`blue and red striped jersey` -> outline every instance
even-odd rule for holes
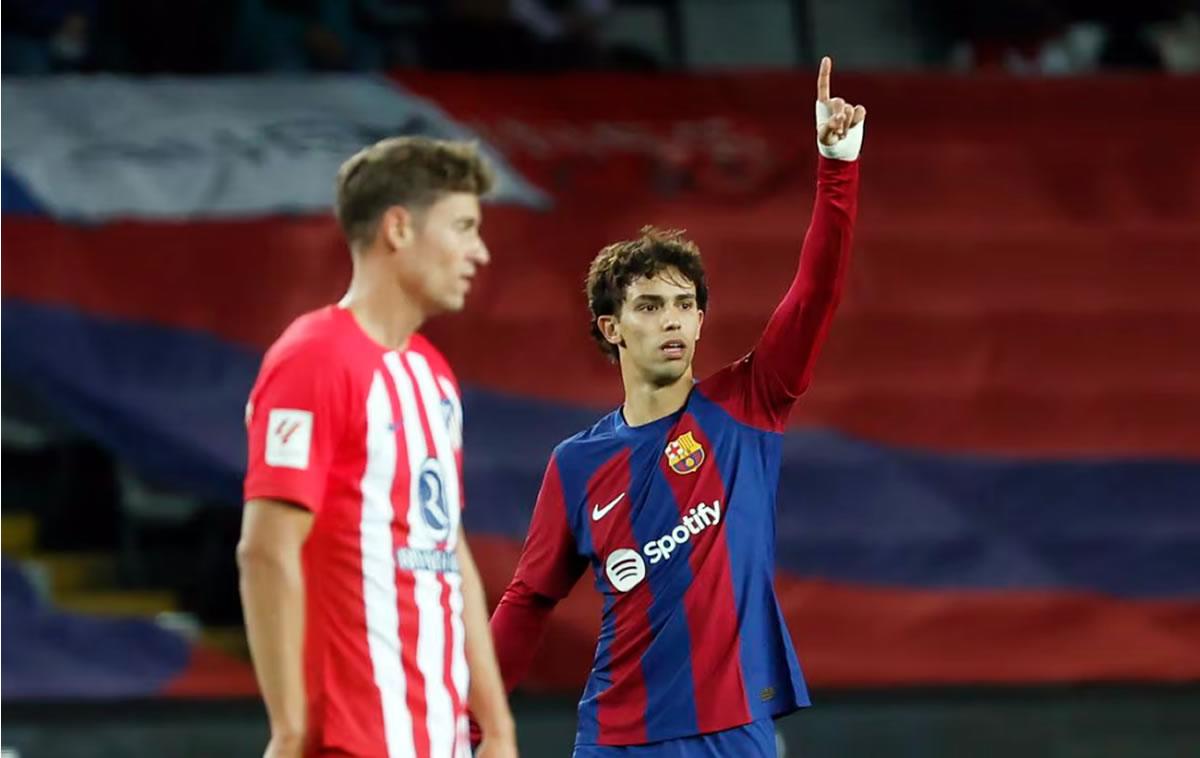
[[[844,279],[856,206],[858,163],[820,159],[816,204],[794,282],[751,353],[695,385],[681,410],[636,428],[627,424],[620,408],[556,447],[549,462],[518,569],[491,622],[506,683],[513,687],[531,664],[537,623],[589,567],[604,603],[595,661],[580,704],[577,744],[632,745],[713,732],[787,713],[810,704],[805,681],[775,594],[775,503],[781,459],[782,429],[791,408],[808,384],[816,354],[828,328]]]

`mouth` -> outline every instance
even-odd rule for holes
[[[686,350],[686,344],[681,340],[670,340],[663,343],[659,348],[665,357],[671,360],[678,360],[684,357]]]

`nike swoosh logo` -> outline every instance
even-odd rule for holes
[[[597,521],[601,519],[606,515],[624,498],[626,493],[622,493],[605,506],[602,508],[598,505],[593,506],[592,517],[593,521]]]

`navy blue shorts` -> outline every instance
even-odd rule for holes
[[[775,726],[771,719],[762,719],[746,725],[724,731],[635,746],[600,746],[596,745],[576,746],[572,758],[777,758]]]

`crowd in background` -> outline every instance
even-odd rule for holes
[[[117,71],[137,74],[326,71],[359,71],[408,66],[433,69],[535,71],[595,68],[645,70],[685,65],[634,45],[604,42],[603,27],[622,6],[659,9],[677,25],[685,0],[171,0],[5,0],[3,7],[3,72],[12,75],[35,75],[67,71]],[[1016,73],[1071,74],[1107,69],[1200,71],[1200,0],[1142,0],[1136,3],[1094,3],[1083,0],[1010,0],[988,3],[964,3],[957,0],[871,0],[862,8],[909,3],[929,41],[929,59],[909,64],[969,70],[1001,69]],[[792,0],[792,14],[798,18],[810,18],[819,0]],[[798,48],[797,63],[807,63],[804,50]]]
[[[1196,0],[1140,0],[1134,3],[1099,3],[1086,0],[1010,0],[988,3],[965,3],[954,0],[937,0],[935,11],[929,17],[931,23],[940,28],[948,64],[960,70],[1000,70],[1051,75],[1086,73],[1102,70],[1161,70],[1187,72],[1200,71],[1200,3]]]
[[[600,46],[596,32],[612,9],[612,0],[278,0],[52,0],[5,0],[3,11],[3,67],[6,74],[34,75],[68,71],[119,71],[140,74],[171,73],[179,74],[317,71],[364,71],[404,65],[441,69],[544,70],[570,68],[650,66],[654,61],[634,51],[610,50]]]

